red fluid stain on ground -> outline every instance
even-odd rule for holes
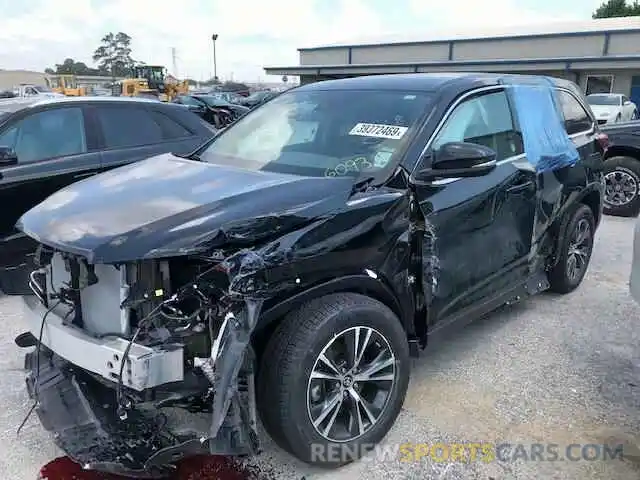
[[[227,457],[217,456],[199,456],[190,458],[177,464],[176,472],[167,479],[170,480],[267,480],[267,477],[252,469],[244,466]],[[83,470],[80,465],[74,462],[68,457],[60,457],[45,465],[40,471],[39,479],[44,480],[127,480],[127,478],[115,475],[92,471]]]

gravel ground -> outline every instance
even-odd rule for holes
[[[561,445],[635,442],[634,433],[640,436],[640,332],[636,325],[640,309],[627,294],[634,220],[606,217],[599,231],[591,266],[586,279],[579,290],[567,296],[545,294],[495,313],[469,326],[446,343],[429,350],[414,362],[411,384],[402,414],[385,441],[389,444],[427,442],[507,442],[512,444],[553,443]],[[358,478],[370,480],[395,478],[454,479],[571,479],[640,480],[640,456],[630,460],[627,448],[625,461],[524,461],[463,464],[459,463],[403,462],[398,458],[383,460],[370,458],[329,473],[303,466],[265,439],[265,452],[251,461],[272,478],[348,480]],[[30,420],[17,438],[15,430],[30,406],[23,389],[22,356],[13,342],[14,336],[23,330],[15,298],[0,298],[0,313],[4,319],[5,330],[0,336],[0,369],[3,383],[0,392],[0,434],[5,453],[0,460],[0,479],[33,480],[41,466],[60,454],[35,420]]]

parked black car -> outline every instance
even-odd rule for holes
[[[279,92],[267,91],[259,91],[253,93],[239,102],[242,105],[250,108],[254,108],[274,98],[279,95]]]
[[[218,129],[223,128],[227,126],[248,112],[250,108],[237,104],[233,104],[220,99],[212,95],[202,95],[193,94],[189,95],[179,95],[172,102],[186,106],[193,112],[199,115],[206,121],[213,125]]]
[[[24,297],[29,330],[15,341],[22,346],[36,346],[46,314],[39,364],[37,352],[28,354],[29,388],[44,426],[56,433],[56,441],[73,459],[91,468],[138,475],[162,471],[179,458],[202,453],[239,454],[257,451],[256,409],[276,443],[306,462],[335,466],[355,458],[386,435],[401,409],[409,379],[409,357],[442,338],[443,332],[499,307],[548,289],[565,294],[577,288],[586,273],[602,208],[602,141],[595,121],[577,86],[565,80],[490,74],[419,74],[364,77],[316,83],[293,89],[243,117],[190,156],[161,155],[66,187],[21,217],[19,229],[40,243],[31,285],[35,295]],[[544,130],[553,148],[541,148],[539,129]],[[541,81],[546,89],[527,87]]]
[[[65,97],[58,99],[36,100],[6,100],[0,103],[0,202],[2,206],[0,217],[0,273],[0,288],[7,293],[24,290],[26,286],[26,275],[33,267],[25,262],[24,253],[32,254],[35,244],[14,229],[14,225],[21,215],[59,189],[82,178],[119,166],[164,152],[189,153],[213,135],[212,129],[199,118],[186,110],[175,106],[147,100],[112,97]]]
[[[606,188],[604,210],[606,214],[626,217],[637,216],[640,212],[640,120],[602,126],[601,130],[608,136],[609,146],[605,154],[605,176]]]

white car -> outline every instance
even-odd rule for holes
[[[604,124],[621,122],[633,120],[637,118],[638,114],[637,106],[625,96],[621,94],[610,94],[600,93],[598,94],[591,94],[586,97],[589,104],[598,121],[599,124]]]

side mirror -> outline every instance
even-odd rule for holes
[[[5,146],[0,146],[0,166],[13,165],[18,164],[18,159],[17,155],[13,149],[9,147]]]
[[[626,106],[631,104],[631,101],[629,100],[627,100],[623,102],[623,105]]]
[[[418,181],[429,181],[438,178],[476,177],[485,175],[491,172],[496,166],[496,152],[488,147],[478,144],[463,142],[450,142],[443,145],[431,154],[431,166],[420,170],[415,174],[414,178]]]

